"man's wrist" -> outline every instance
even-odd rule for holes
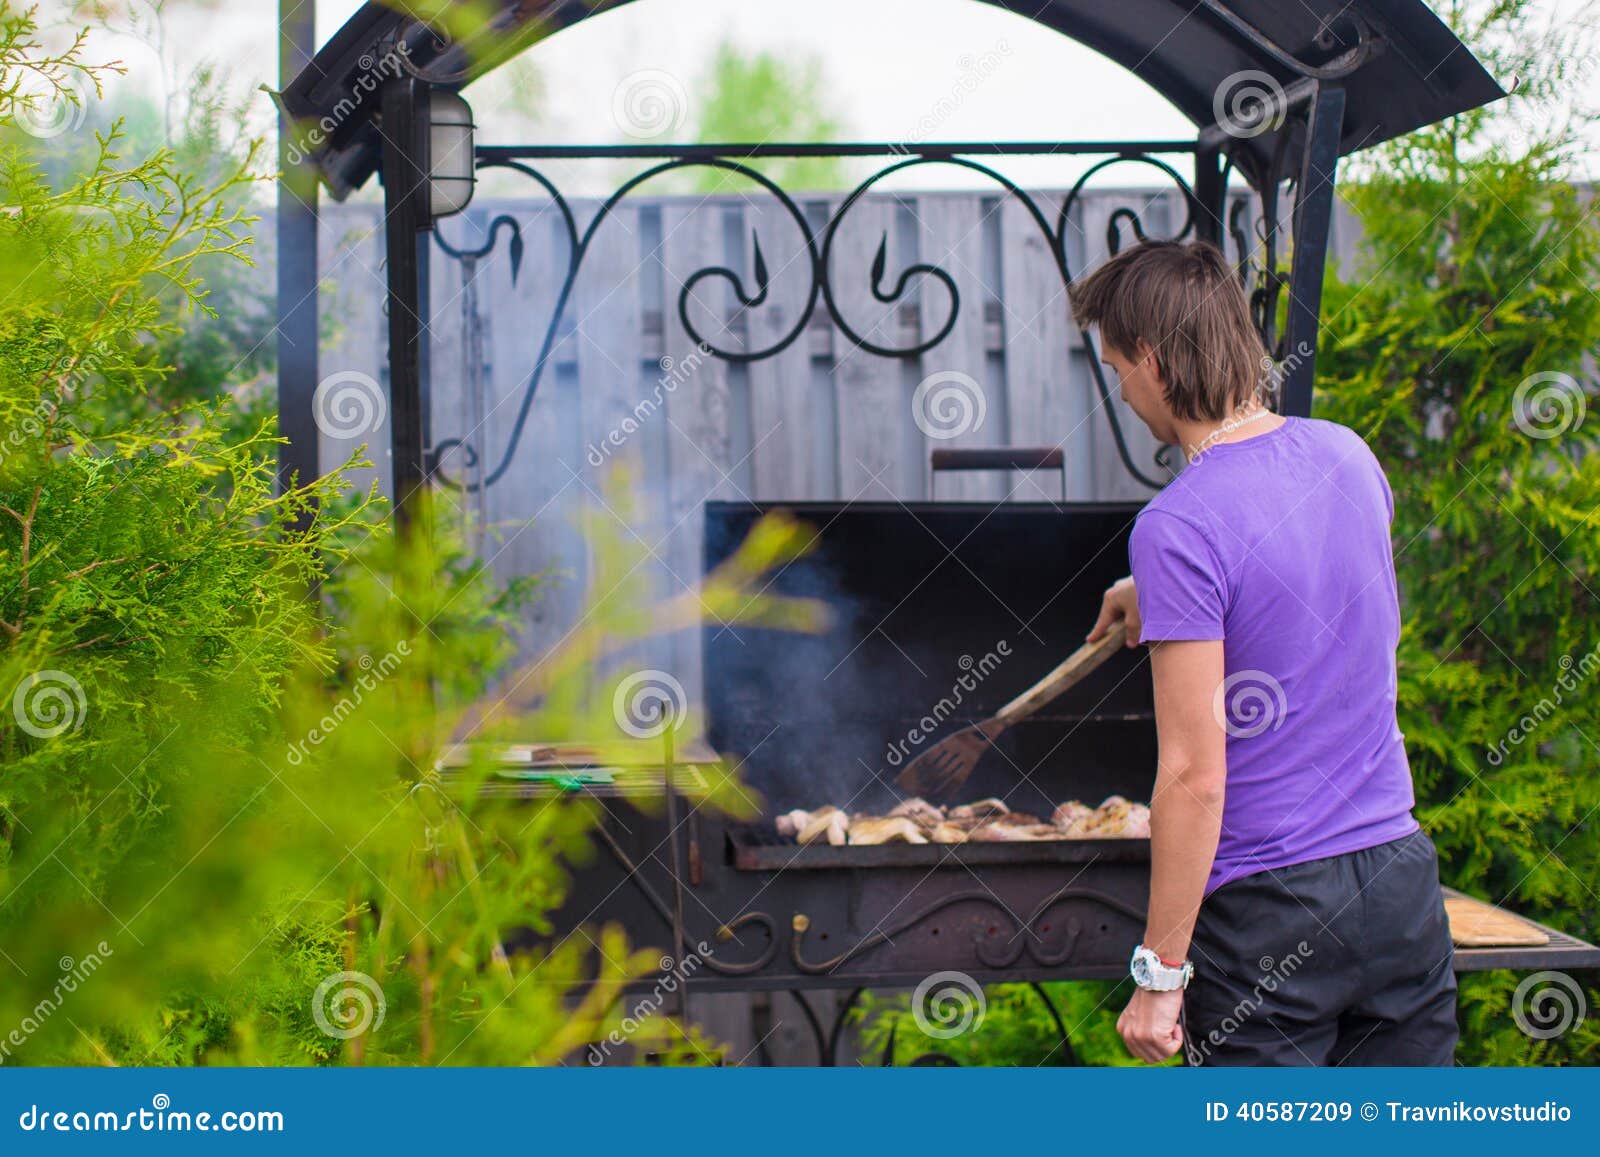
[[[1151,991],[1171,991],[1186,988],[1193,973],[1193,965],[1186,961],[1172,962],[1162,958],[1152,949],[1142,944],[1136,948],[1130,961],[1130,974],[1139,988]]]

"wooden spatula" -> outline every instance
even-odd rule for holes
[[[1010,725],[1037,712],[1101,665],[1125,643],[1125,624],[1118,620],[1099,641],[1083,645],[1046,676],[1000,709],[994,716],[956,732],[916,758],[897,776],[896,783],[904,790],[927,798],[948,794],[967,780],[981,757]]]

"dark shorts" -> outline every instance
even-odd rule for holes
[[[1183,1011],[1188,1063],[1202,1065],[1450,1065],[1458,1037],[1453,951],[1439,883],[1436,851],[1429,837],[1419,832],[1376,847],[1251,875],[1218,887],[1201,905],[1190,952],[1196,970],[1185,995]]]

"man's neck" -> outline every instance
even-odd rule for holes
[[[1283,425],[1286,419],[1280,415],[1267,411],[1259,404],[1237,410],[1223,421],[1204,419],[1198,421],[1176,420],[1177,445],[1187,456],[1193,454],[1197,448],[1209,448],[1221,444],[1243,441],[1268,433]]]

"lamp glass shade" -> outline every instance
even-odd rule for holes
[[[429,95],[429,144],[428,171],[430,216],[437,218],[457,213],[467,206],[472,197],[475,183],[474,128],[470,106],[459,94],[437,89]]]

